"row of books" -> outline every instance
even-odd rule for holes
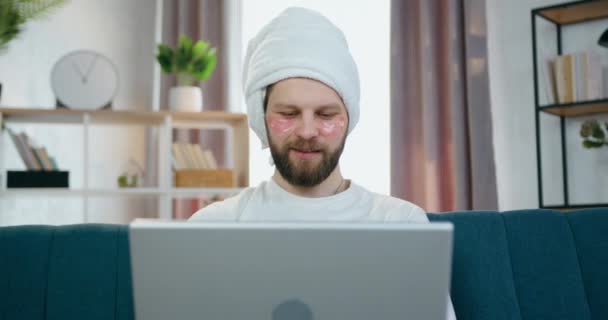
[[[211,150],[203,149],[200,144],[180,143],[172,143],[172,154],[173,166],[175,170],[188,169],[218,169],[217,162]]]
[[[8,127],[8,131],[15,146],[27,170],[46,171],[52,171],[59,170],[55,158],[49,155],[45,147],[39,145],[24,132],[16,133]]]
[[[604,67],[600,55],[592,51],[584,51],[580,52],[562,55],[548,61],[548,65],[543,67],[543,73],[545,84],[545,91],[548,104],[567,103],[602,99],[606,97],[604,82],[608,80],[604,78]]]

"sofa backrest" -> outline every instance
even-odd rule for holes
[[[115,319],[120,320],[133,319],[133,306],[132,299],[128,235],[127,226],[86,224],[56,227],[52,226],[20,226],[0,228],[0,320],[17,319],[62,319]]]
[[[585,292],[591,315],[591,319],[608,319],[608,208],[601,209],[590,209],[570,214],[566,214],[576,246]]]
[[[458,212],[443,214],[429,214],[430,221],[450,221],[455,225],[452,285],[451,294],[457,318],[462,319],[519,319],[523,320],[550,319],[608,319],[608,221],[608,209],[587,209],[567,213],[545,210],[526,210],[501,213],[491,212]]]
[[[589,209],[565,213],[542,210],[513,211],[504,213],[473,211],[429,215],[430,221],[450,221],[455,225],[451,294],[457,319],[513,319],[517,320],[562,319],[593,320],[608,319],[608,213],[606,209]],[[0,320],[17,319],[109,319],[125,320],[134,318],[129,257],[128,226],[124,225],[108,225],[87,224],[67,226],[21,226],[0,228]]]

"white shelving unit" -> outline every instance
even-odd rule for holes
[[[153,196],[157,197],[159,212],[159,218],[168,219],[172,217],[172,198],[195,198],[206,195],[224,195],[233,194],[248,186],[249,171],[248,166],[249,144],[247,119],[245,114],[212,111],[208,112],[122,111],[101,110],[97,111],[85,111],[61,109],[0,108],[0,125],[13,123],[44,124],[81,124],[83,132],[83,154],[84,164],[83,187],[77,189],[33,188],[7,189],[6,184],[6,169],[4,163],[4,139],[0,139],[0,197],[34,197],[39,196],[82,197],[84,205],[83,216],[86,223],[88,215],[88,200],[93,197],[130,197]],[[99,124],[110,125],[134,125],[155,126],[159,128],[158,169],[158,186],[141,188],[93,188],[89,186],[90,149],[89,134],[90,126]],[[173,175],[171,163],[172,128],[191,129],[226,129],[229,155],[227,165],[234,171],[234,188],[177,188],[173,186]]]

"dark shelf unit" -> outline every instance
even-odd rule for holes
[[[539,88],[537,52],[537,37],[536,32],[537,18],[542,18],[556,26],[557,54],[562,55],[562,28],[569,25],[578,24],[595,20],[608,18],[608,0],[602,0],[586,1],[577,1],[564,3],[557,5],[536,8],[531,11],[532,26],[533,70],[535,111],[538,190],[540,208],[565,210],[595,207],[608,207],[608,203],[596,203],[572,204],[569,199],[568,176],[568,160],[567,156],[565,128],[567,118],[602,113],[608,113],[608,99],[604,99],[561,104],[540,105],[539,98]],[[564,203],[560,205],[548,205],[544,203],[542,172],[540,116],[541,111],[560,117],[562,171],[563,179],[563,195]]]

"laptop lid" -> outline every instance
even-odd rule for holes
[[[445,319],[450,276],[453,226],[448,223],[415,224],[407,223],[376,224],[362,223],[225,223],[165,222],[138,220],[130,225],[131,259],[136,320],[166,319],[247,320],[315,320],[340,319],[361,320]]]

